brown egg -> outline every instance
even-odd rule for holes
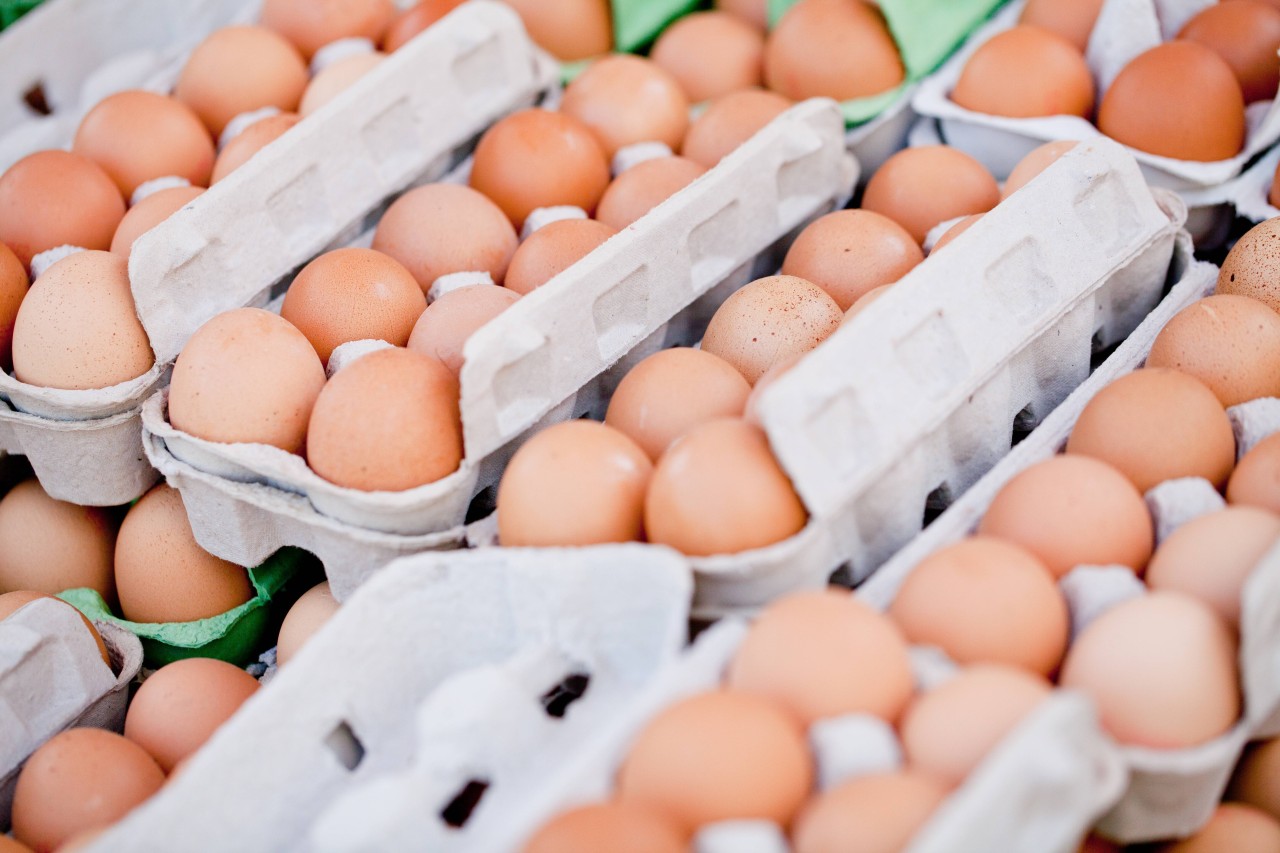
[[[513,7],[520,16],[531,38],[540,46],[563,62],[574,62],[607,53],[614,47],[610,0],[503,0],[507,5]]]
[[[628,227],[658,205],[689,185],[707,171],[705,167],[691,160],[677,156],[649,159],[628,169],[617,177],[610,185],[599,202],[597,217],[599,221],[617,230]]]
[[[1226,492],[1228,503],[1263,508],[1280,515],[1280,432],[1260,442],[1241,458],[1230,478]]]
[[[102,168],[87,158],[66,151],[50,150],[34,153],[18,161],[0,176],[0,241],[12,250],[26,268],[33,257],[49,249],[65,245],[79,246],[88,249],[107,249],[125,212],[125,202],[115,184]]]
[[[768,0],[715,0],[713,5],[716,9],[724,11],[752,24],[762,31],[766,30],[769,24],[768,5]]]
[[[1147,366],[1172,368],[1197,378],[1212,390],[1225,408],[1262,397],[1280,396],[1280,315],[1259,301],[1245,296],[1219,294],[1207,297],[1185,308],[1171,319],[1157,337],[1147,360]]]
[[[1066,452],[1101,459],[1123,473],[1143,493],[1165,480],[1183,477],[1202,477],[1220,489],[1232,471],[1235,455],[1235,443],[1231,425],[1223,408],[1211,390],[1195,378],[1168,368],[1145,368],[1118,379],[1099,392],[1084,408],[1068,440]]]
[[[720,97],[711,102],[702,114],[692,122],[681,147],[681,155],[710,169],[793,105],[790,100],[772,92],[749,89]]]
[[[604,423],[623,432],[636,442],[655,462],[672,442],[699,424],[721,417],[740,417],[752,388],[736,369],[720,358],[708,352],[681,347],[661,351],[647,357],[630,370],[619,384],[609,403]]]
[[[1051,572],[1039,559],[1019,546],[986,536],[977,536],[941,549],[917,565],[901,588],[889,612],[913,644],[938,646],[958,663],[1004,663],[1047,676],[1056,671],[1068,643],[1069,617],[1067,606]]]
[[[276,658],[277,665],[282,666],[295,657],[297,653],[328,621],[338,610],[340,605],[333,596],[328,581],[324,581],[311,588],[296,601],[285,616],[279,631]]]
[[[1024,7],[1019,20],[1021,24],[1037,26],[1054,33],[1071,43],[1082,54],[1086,49],[1104,0],[1075,0],[1065,3],[1060,0],[1030,0]]]
[[[131,207],[119,224],[110,246],[110,251],[128,260],[133,243],[145,233],[161,223],[174,213],[188,204],[205,192],[202,187],[180,186],[157,191]]]
[[[12,369],[12,341],[14,325],[19,308],[29,288],[29,282],[26,270],[22,262],[4,243],[0,243],[0,370],[8,371]]]
[[[307,458],[312,469],[320,476],[340,486],[365,491],[402,491],[437,481],[457,470],[464,453],[457,378],[440,361],[411,350],[396,348],[369,353],[342,369],[326,384],[315,403],[307,433]]]
[[[962,669],[952,678],[917,696],[907,709],[901,724],[902,742],[908,766],[914,771],[925,773],[953,785],[959,785],[983,762],[986,757],[1050,696],[1053,688],[1047,679],[1020,668],[998,664],[976,664]]]
[[[1151,556],[1154,545],[1153,524],[1142,495],[1124,475],[1106,463],[1085,456],[1063,455],[1035,464],[1009,481],[994,498],[978,527],[978,532],[1017,544],[1039,558],[1056,577],[1061,577],[1080,565],[1123,565],[1140,574]]]
[[[1000,201],[1000,189],[994,178],[981,163],[961,151],[946,146],[938,145],[905,149],[890,157],[870,179],[862,200],[862,208],[887,216],[905,228],[918,243],[922,243],[930,230],[941,222],[990,210]]]
[[[842,327],[861,313],[872,303],[881,297],[890,289],[891,285],[883,285],[865,293],[847,310],[841,322]],[[935,246],[933,251],[937,251],[941,242]],[[760,383],[756,383],[758,388]]]
[[[12,821],[14,838],[40,853],[53,850],[76,834],[115,823],[158,791],[164,782],[164,773],[146,752],[116,733],[96,728],[72,728],[55,736],[34,752],[23,767],[14,790]]]
[[[527,441],[514,455],[501,481],[497,496],[498,530],[501,545],[516,547],[557,547],[633,541],[643,538],[644,497],[653,471],[652,463],[639,446],[618,429],[590,421],[574,420],[548,427]]]
[[[771,367],[751,388],[743,415],[744,419],[749,423],[763,427],[760,411],[761,399],[766,389],[784,375],[803,359],[804,355],[795,355]]]
[[[272,115],[255,122],[234,137],[224,145],[215,162],[211,178],[211,184],[216,183],[244,164],[262,149],[296,125],[302,118],[296,113],[289,112]]]
[[[769,88],[793,99],[800,100],[813,97],[828,97],[843,101],[879,94],[899,86],[905,79],[905,70],[895,42],[879,9],[860,0],[801,0],[786,12],[768,36],[765,53],[765,78]]]
[[[668,545],[690,556],[733,554],[777,543],[799,533],[807,523],[807,512],[786,475],[773,456],[764,431],[739,419],[710,420],[689,431],[669,447],[657,464],[645,501],[645,529],[651,542]]]
[[[1247,804],[1263,810],[1275,818],[1280,819],[1280,737],[1256,743],[1247,748],[1235,771],[1225,798]]]
[[[618,150],[632,144],[644,142],[662,142],[674,150],[680,145],[688,128],[689,101],[676,79],[657,64],[641,57],[628,54],[616,54],[597,60],[566,88],[560,108],[563,113],[581,122],[591,130],[607,156],[611,158]]]
[[[896,625],[888,618],[852,596],[848,591],[831,588],[820,591],[793,593],[765,608],[754,622],[730,665],[725,683],[730,689],[768,698],[788,710],[807,727],[820,720],[850,714],[867,713],[894,724],[913,693],[914,684],[906,642]]]
[[[0,835],[0,853],[33,853],[31,848],[8,835]],[[70,852],[74,850],[66,842],[58,848],[58,853]]]
[[[1104,728],[1122,744],[1162,749],[1182,749],[1202,744],[1227,732],[1239,718],[1240,706],[1235,640],[1227,624],[1206,605],[1189,596],[1171,591],[1157,591],[1113,606],[1089,624],[1075,640],[1064,662],[1060,683],[1064,687],[1083,691],[1096,702]]]
[[[1240,803],[1221,803],[1205,826],[1191,837],[1158,847],[1159,853],[1226,853],[1231,850],[1243,853],[1280,853],[1280,822],[1262,810]],[[1236,3],[1224,3],[1229,6]]]
[[[296,111],[308,81],[307,65],[298,50],[274,31],[260,26],[232,26],[215,31],[192,52],[175,85],[174,96],[194,110],[214,135],[220,134],[231,119],[242,113],[270,106],[286,112]]]
[[[911,840],[946,799],[951,791],[941,780],[909,770],[856,777],[815,797],[805,808],[797,822],[793,838],[796,853],[874,853],[897,853],[907,848]]]
[[[365,38],[377,43],[396,15],[396,10],[392,0],[264,0],[260,14],[261,23],[285,37],[308,59],[323,47],[337,40],[347,38]]]
[[[251,600],[256,594],[245,569],[208,553],[195,540],[180,492],[162,483],[149,491],[130,509],[121,526],[115,549],[115,579],[122,615],[130,621],[144,623],[191,622],[220,615]]]
[[[136,314],[125,259],[106,251],[78,252],[54,264],[33,283],[19,309],[13,332],[14,375],[22,382],[37,386],[66,389],[88,389],[105,388],[142,376],[155,364],[148,337]]]
[[[386,58],[385,54],[377,52],[370,52],[346,57],[327,66],[313,77],[304,92],[298,108],[298,114],[304,118],[319,110],[381,64]]]
[[[512,257],[503,283],[505,287],[521,295],[526,294],[543,285],[592,252],[617,232],[614,228],[592,219],[567,219],[553,222],[539,229],[521,243]]]
[[[930,251],[930,256],[952,242],[980,220],[986,214],[975,214],[963,218],[946,230],[937,240]]]
[[[1280,47],[1280,9],[1259,0],[1241,0],[1206,7],[1186,23],[1177,37],[1201,44],[1217,53],[1232,69],[1241,87],[1246,103],[1274,98],[1280,85],[1280,59],[1276,56]]]
[[[48,594],[27,590],[19,590],[0,594],[0,622],[24,606],[36,600],[44,600],[57,601],[65,607],[72,606]],[[110,668],[112,666],[109,652],[100,634],[91,622],[79,611],[72,608],[83,624],[92,638],[104,663]],[[0,853],[3,853],[3,848],[0,848]]]
[[[781,275],[759,279],[745,286],[728,298],[712,317],[702,343],[702,349],[722,358],[738,369],[749,382],[754,383],[773,366],[791,357],[813,350],[838,328],[843,316],[838,304],[818,285],[795,276]]]
[[[162,667],[145,680],[134,696],[125,719],[124,736],[147,751],[165,772],[201,748],[259,687],[257,680],[240,668],[220,660],[196,657],[177,661]]]
[[[1081,52],[1067,40],[1036,26],[1017,26],[998,34],[982,45],[968,60],[950,97],[961,107],[985,114],[1021,118],[1066,115],[1088,118],[1092,114],[1095,96],[1092,76]]]
[[[707,11],[692,13],[676,21],[659,36],[649,57],[676,79],[692,102],[697,103],[763,84],[764,38],[759,28],[728,12]]]
[[[98,163],[116,183],[125,198],[129,198],[138,186],[152,179],[171,176],[184,178],[195,186],[208,186],[215,157],[213,141],[197,115],[186,105],[175,98],[141,90],[129,90],[109,96],[98,103],[83,119],[75,134],[72,151]]]
[[[762,819],[788,825],[801,807],[813,784],[814,768],[802,727],[786,712],[772,701],[736,692],[720,690],[701,694],[677,702],[654,717],[635,739],[617,777],[617,796],[622,803],[647,805],[673,819],[686,833],[708,823],[733,819]]]
[[[504,287],[487,284],[476,284],[450,291],[430,304],[417,320],[413,327],[407,344],[409,348],[440,360],[456,375],[460,374],[464,360],[464,348],[471,335],[519,299],[518,294]]]
[[[655,810],[633,803],[612,802],[582,806],[563,812],[543,826],[523,847],[524,853],[598,853],[607,849],[611,853],[688,853],[689,848],[685,833],[668,818]]]
[[[461,4],[464,0],[423,0],[400,13],[385,34],[382,44],[383,50],[388,53],[393,52],[435,23]]]
[[[1010,173],[1002,188],[1002,198],[1007,198],[1038,176],[1065,154],[1076,146],[1077,141],[1065,140],[1046,143],[1033,150],[1020,161]]]
[[[1280,175],[1280,164],[1278,164],[1276,172],[1273,176],[1273,180],[1268,192],[1267,201],[1273,207],[1280,207],[1280,179],[1277,179],[1276,175]]]
[[[305,335],[322,361],[327,363],[333,350],[347,342],[370,339],[381,340],[403,347],[426,306],[426,300],[418,283],[406,268],[388,255],[371,249],[345,248],[325,253],[304,267],[291,284],[281,307],[281,316]]]
[[[0,501],[0,593],[18,590],[29,590],[54,595],[68,589],[92,588],[110,603],[114,603],[113,555],[118,525],[104,509],[78,506],[51,498],[34,478],[15,485]]]
[[[1231,67],[1211,49],[1190,41],[1171,41],[1140,54],[1121,71],[1103,97],[1098,111],[1097,126],[1103,133],[1124,144],[1149,153],[1181,160],[1216,161],[1232,158],[1241,151],[1245,137],[1244,99]]]
[[[1217,294],[1232,294],[1252,297],[1280,312],[1280,216],[1255,225],[1239,239],[1222,263],[1216,290]]]
[[[226,443],[263,443],[294,453],[302,452],[312,408],[325,382],[324,366],[306,336],[285,320],[263,309],[243,308],[221,314],[206,322],[192,337],[175,362],[168,400],[168,416],[174,428],[210,441]]]
[[[911,234],[889,218],[867,210],[842,210],[822,216],[804,229],[788,251],[782,267],[782,273],[811,281],[826,291],[843,311],[847,311],[858,299],[875,288],[896,282],[923,260],[923,252]]]

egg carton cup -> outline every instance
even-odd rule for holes
[[[563,730],[580,718],[607,721],[627,712],[631,700],[685,645],[692,581],[683,560],[676,554],[627,545],[587,553],[559,550],[463,551],[421,555],[388,568],[345,603],[324,628],[192,758],[183,773],[103,837],[95,849],[280,851],[317,849],[308,832],[327,809],[350,793],[410,769],[426,750],[438,766],[457,772],[460,779],[485,778],[495,794],[507,788],[506,777],[521,769],[521,758],[544,743],[563,743]],[[420,807],[443,810],[461,792],[435,787]],[[370,830],[390,804],[380,804],[368,816]],[[433,720],[439,728],[424,730],[422,720]]]
[[[0,730],[6,734],[0,741],[0,833],[9,829],[14,790],[21,767],[32,752],[60,731],[74,727],[96,727],[120,731],[123,725],[129,685],[138,674],[142,663],[141,643],[132,634],[107,623],[94,622],[112,661],[111,670],[104,666],[97,646],[77,611],[64,604],[36,599],[0,622]]]

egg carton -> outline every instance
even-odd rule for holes
[[[400,50],[287,135],[136,242],[128,265],[136,307],[156,356],[156,367],[140,378],[105,389],[74,391],[33,387],[0,373],[0,445],[10,452],[25,452],[47,492],[56,497],[83,505],[117,505],[143,493],[159,477],[141,453],[141,403],[166,384],[170,364],[192,333],[211,316],[244,305],[262,304],[274,283],[326,248],[346,242],[393,194],[446,173],[469,149],[475,138],[499,117],[530,104],[554,85],[553,66],[528,38],[515,12],[493,0],[469,2]]]
[[[526,296],[471,336],[461,374],[461,405],[466,455],[458,472],[441,481],[401,493],[366,493],[327,484],[302,464],[267,447],[220,445],[180,433],[168,425],[163,396],[153,397],[144,409],[145,447],[152,462],[183,495],[197,540],[211,553],[245,566],[287,544],[307,549],[324,561],[336,598],[343,599],[373,571],[396,557],[435,548],[458,547],[466,541],[465,514],[473,498],[495,481],[519,442],[542,426],[586,414],[601,416],[613,387],[635,363],[661,348],[696,341],[718,305],[738,287],[777,268],[793,235],[814,217],[844,204],[857,178],[857,164],[843,147],[843,120],[833,101],[813,100],[793,107],[709,172],[549,283]]]
[[[71,727],[95,727],[122,731],[129,686],[141,669],[142,649],[139,640],[130,633],[107,623],[93,623],[107,647],[113,668],[104,667],[98,647],[87,631],[79,614],[68,605],[37,599],[0,622],[0,730],[6,734],[0,741],[0,834],[9,829],[13,796],[18,774],[29,755],[58,732]]]
[[[1233,214],[1255,224],[1280,216],[1280,209],[1273,206],[1268,199],[1280,160],[1280,146],[1276,146],[1260,158],[1237,178],[1219,191],[1213,191],[1212,197],[1206,197],[1203,205],[1217,204],[1221,212],[1221,221],[1229,225]],[[1195,194],[1187,193],[1188,204],[1201,204],[1200,200]]]
[[[1280,616],[1273,603],[1280,599],[1280,550],[1277,546],[1259,564],[1243,593],[1240,663],[1245,714],[1233,731],[1199,747],[1179,751],[1118,747],[1132,777],[1128,792],[1100,824],[1100,831],[1126,844],[1191,834],[1209,819],[1222,794],[1241,751],[1250,738],[1280,735],[1280,670],[1275,665],[1276,648],[1280,648]],[[1177,312],[1214,290],[1218,268],[1206,263],[1193,263],[1182,280],[1136,332],[1076,392],[998,466],[857,591],[860,597],[877,608],[887,609],[910,573],[926,556],[971,534],[1002,487],[1027,467],[1055,455],[1063,446],[1082,410],[1095,394],[1114,380],[1142,366],[1158,333]],[[1221,499],[1207,482],[1171,481],[1147,493],[1161,539],[1194,516],[1221,507]],[[1280,431],[1280,400],[1258,400],[1229,409],[1241,454],[1267,434]],[[1082,577],[1069,582],[1096,588],[1097,581]],[[1106,606],[1091,608],[1095,616]]]
[[[499,792],[526,752],[542,743],[560,743],[580,720],[606,721],[626,712],[634,696],[685,644],[692,581],[679,555],[626,545],[592,551],[459,551],[421,555],[389,567],[346,602],[325,627],[191,759],[184,772],[102,838],[95,849],[148,851],[201,850],[279,851],[315,849],[308,832],[326,808],[350,792],[405,770],[422,751],[462,779],[459,791],[433,787],[428,807],[456,811],[453,799],[466,799],[474,773]],[[425,733],[419,722],[428,718],[440,727]]]

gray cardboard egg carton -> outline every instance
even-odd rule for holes
[[[857,179],[857,164],[845,151],[843,121],[834,102],[816,99],[794,107],[703,176],[553,280],[522,299],[471,336],[461,374],[461,403],[466,455],[458,472],[438,482],[401,493],[366,493],[322,483],[297,460],[281,460],[267,448],[220,446],[179,433],[167,424],[163,396],[155,396],[144,409],[146,452],[170,483],[182,491],[196,538],[210,552],[241,565],[254,565],[281,546],[292,545],[311,551],[324,562],[336,597],[343,599],[374,570],[401,555],[463,545],[468,535],[463,523],[471,498],[496,481],[519,442],[542,426],[586,414],[601,416],[612,389],[631,366],[662,347],[697,341],[714,310],[739,286],[776,270],[795,232],[813,218],[844,203]]]
[[[1223,217],[1226,222],[1230,223],[1231,213],[1256,224],[1280,216],[1280,211],[1270,203],[1269,195],[1280,160],[1280,146],[1276,146],[1219,192],[1214,192],[1212,198],[1207,199],[1206,204],[1217,202],[1225,210]],[[1196,195],[1188,194],[1189,203],[1197,204]]]
[[[439,813],[474,780],[489,780],[493,794],[507,789],[507,777],[519,777],[528,754],[555,744],[563,751],[582,720],[602,724],[626,712],[633,698],[685,645],[692,580],[682,559],[673,553],[626,544],[592,551],[456,551],[421,555],[395,564],[369,582],[192,758],[182,774],[103,837],[94,849],[147,851],[202,850],[274,851],[315,849],[310,830],[329,806],[357,789],[380,792],[379,782],[411,769],[416,755],[429,752],[440,775],[425,780],[418,806]],[[371,836],[381,830],[372,811],[362,830]]]
[[[104,666],[97,645],[87,631],[79,614],[67,605],[38,599],[0,622],[0,732],[5,733],[0,739],[0,833],[9,828],[13,794],[19,772],[29,755],[61,730],[74,727],[97,727],[120,731],[123,725],[130,682],[137,676],[142,664],[142,647],[136,636],[109,623],[94,623],[112,658],[112,670]]]
[[[1276,649],[1280,648],[1280,616],[1274,604],[1280,600],[1280,550],[1278,546],[1263,559],[1244,590],[1240,658],[1245,714],[1232,732],[1199,747],[1175,751],[1116,746],[1132,778],[1126,794],[1100,824],[1102,832],[1125,843],[1186,835],[1206,822],[1221,796],[1241,751],[1250,738],[1280,735],[1280,670],[1275,665]],[[1181,309],[1214,290],[1218,270],[1210,264],[1193,263],[1170,294],[1135,333],[1075,393],[997,467],[857,591],[861,598],[879,608],[887,608],[912,570],[929,554],[968,535],[978,524],[992,500],[1009,480],[1030,466],[1059,452],[1084,406],[1107,384],[1141,366],[1161,328]],[[1183,522],[1223,505],[1214,488],[1204,481],[1182,480],[1161,484],[1146,495],[1161,539]],[[1237,437],[1239,454],[1267,435],[1280,430],[1280,401],[1263,399],[1229,409]],[[1080,568],[1064,579],[1064,590],[1074,606],[1107,593],[1100,589],[1088,590],[1108,570]],[[1106,607],[1106,601],[1090,608],[1094,617]]]
[[[462,7],[396,53],[284,137],[137,241],[130,256],[129,270],[137,311],[156,355],[156,366],[142,377],[104,390],[72,391],[32,387],[0,373],[0,450],[27,455],[44,488],[55,497],[84,505],[116,505],[138,497],[159,477],[142,452],[141,403],[166,384],[169,366],[191,334],[213,315],[247,304],[262,304],[273,284],[326,248],[344,243],[390,197],[413,184],[442,176],[464,155],[478,135],[501,116],[532,103],[555,83],[546,58],[529,40],[513,10],[490,0],[477,0]]]

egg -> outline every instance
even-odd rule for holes
[[[595,220],[587,219],[566,219],[553,222],[540,228],[522,242],[513,254],[503,283],[505,287],[522,296],[543,285],[591,253],[616,233],[616,229]]]
[[[1280,515],[1280,434],[1274,434],[1258,443],[1241,458],[1230,478],[1226,491],[1228,503],[1263,508]]]
[[[1046,678],[1019,668],[1000,664],[976,664],[962,669],[951,678],[916,697],[907,709],[901,724],[902,743],[909,769],[936,777],[951,785],[959,785],[1027,718],[1050,697],[1053,687]]]
[[[892,285],[884,285],[870,290],[859,298],[846,312],[841,322],[841,327],[847,324],[860,314],[871,304],[887,293]],[[937,251],[943,241],[940,241],[939,245],[935,245],[933,251]],[[758,389],[760,383],[756,383]]]
[[[423,0],[399,13],[385,34],[382,44],[383,50],[389,53],[395,51],[459,6],[464,0]]]
[[[0,176],[0,239],[27,268],[33,257],[49,249],[67,245],[91,249],[107,249],[125,212],[125,201],[109,175],[92,160],[70,152],[50,150],[33,153],[18,161]]]
[[[730,689],[770,699],[788,710],[807,727],[823,719],[850,714],[870,714],[891,723],[896,721],[913,693],[914,683],[907,646],[900,630],[890,619],[853,597],[848,591],[831,588],[820,591],[791,593],[763,609],[730,663],[726,684]]]
[[[678,702],[657,714],[637,735],[617,775],[617,795],[622,803],[648,806],[674,820],[685,833],[707,824],[730,819],[762,819],[788,826],[812,788],[814,770],[804,733],[794,718],[770,700],[731,691],[719,690],[696,695]]]
[[[683,832],[669,819],[654,810],[632,803],[597,803],[568,810],[550,821],[535,833],[523,847],[524,853],[599,853],[605,849],[615,853],[687,853],[689,846]]]
[[[91,622],[79,611],[59,599],[45,593],[23,590],[17,590],[0,594],[0,622],[34,600],[56,601],[61,605],[72,609],[80,619],[96,646],[100,656],[109,669],[112,665],[109,652],[100,634]],[[0,848],[0,853],[3,853],[3,848]]]
[[[792,101],[772,92],[749,89],[717,98],[692,122],[681,146],[681,155],[710,169],[792,106]]]
[[[231,139],[224,145],[215,162],[211,178],[211,185],[225,178],[233,171],[243,165],[263,148],[284,134],[302,119],[297,113],[277,113],[256,121]]]
[[[1070,625],[1067,605],[1049,569],[1031,553],[1014,544],[985,536],[976,536],[941,549],[920,562],[904,582],[889,612],[912,644],[937,646],[959,664],[1004,663],[1047,676],[1056,671],[1067,645]]]
[[[924,826],[951,793],[948,786],[936,778],[908,770],[855,777],[817,796],[806,807],[797,822],[793,838],[795,853],[896,853],[907,848],[911,840]]]
[[[1225,798],[1247,804],[1263,810],[1276,819],[1280,819],[1280,737],[1264,741],[1256,742],[1247,748],[1236,768]]]
[[[616,54],[596,61],[566,88],[560,108],[561,112],[579,121],[591,130],[607,156],[611,158],[620,149],[640,142],[662,142],[674,150],[680,145],[688,128],[689,101],[676,79],[659,65],[644,58],[628,54]]]
[[[563,62],[575,62],[609,52],[614,47],[612,13],[609,0],[503,0],[519,14],[531,38],[540,46]]]
[[[788,372],[803,359],[804,355],[795,355],[773,366],[751,387],[743,416],[747,422],[763,427],[763,422],[760,411],[761,401],[766,389]]]
[[[1280,207],[1280,180],[1276,179],[1276,175],[1280,175],[1280,164],[1278,164],[1276,173],[1274,173],[1272,183],[1268,192],[1267,201],[1273,207]]]
[[[89,588],[99,592],[108,603],[114,602],[113,557],[118,524],[105,509],[79,506],[51,498],[34,478],[15,485],[0,501],[0,593],[27,590],[54,595],[68,589]]]
[[[194,657],[173,662],[157,670],[141,684],[129,706],[124,725],[124,737],[146,750],[166,773],[179,762],[198,751],[259,687],[257,680],[243,670],[229,663],[211,658]]]
[[[690,556],[733,554],[774,544],[801,532],[808,520],[807,511],[773,454],[762,430],[739,419],[717,419],[700,424],[675,441],[660,458],[645,499],[644,526],[651,542],[667,545]]]
[[[1020,24],[1037,26],[1054,33],[1071,43],[1081,54],[1085,51],[1103,4],[1105,0],[1075,0],[1065,3],[1060,0],[1030,0],[1024,7],[1019,19]]]
[[[71,728],[56,735],[33,753],[20,771],[13,797],[12,822],[14,838],[38,852],[53,851],[73,836],[86,830],[109,826],[119,820],[158,791],[164,782],[164,773],[146,752],[116,733],[96,728]]]
[[[105,97],[82,120],[74,136],[72,151],[98,163],[114,181],[125,198],[131,197],[138,185],[157,178],[174,176],[186,179],[191,185],[208,186],[215,158],[213,140],[199,118],[187,105],[172,97],[141,90],[129,90]]]
[[[427,304],[421,288],[409,270],[391,257],[373,249],[344,248],[325,253],[305,266],[289,287],[281,308],[281,316],[305,335],[322,361],[327,363],[334,349],[346,342],[371,339],[382,340],[403,347]]]
[[[629,436],[655,462],[673,441],[697,425],[716,418],[741,416],[752,388],[736,369],[719,357],[701,350],[681,347],[659,351],[645,358],[629,371],[619,384],[610,401],[604,422]]]
[[[804,229],[789,249],[782,266],[782,274],[799,277],[818,285],[832,297],[842,311],[847,311],[858,299],[875,288],[896,282],[923,260],[923,252],[910,233],[889,218],[867,210],[842,210],[822,216]]]
[[[721,11],[694,12],[676,21],[659,36],[650,53],[651,60],[672,75],[693,103],[710,100],[743,89],[762,86],[763,79],[764,38],[759,28],[732,14]]]
[[[811,351],[828,338],[839,326],[844,314],[835,300],[816,284],[794,276],[781,275],[759,279],[743,287],[727,299],[712,317],[702,343],[702,349],[722,358],[741,372],[752,385],[773,366],[790,357]]]
[[[904,82],[906,74],[897,46],[879,9],[860,0],[801,0],[786,11],[768,37],[765,50],[765,79],[769,88],[793,99],[800,100],[813,97],[828,97],[843,101],[872,96],[891,90]]]
[[[395,348],[377,351],[361,357],[334,375],[319,394],[308,426],[306,442],[308,462],[316,474],[337,485],[363,491],[402,491],[437,481],[457,470],[463,457],[463,439],[457,378],[438,360],[412,350]]]
[[[283,666],[293,659],[301,648],[336,614],[340,605],[333,596],[328,581],[324,581],[311,588],[300,597],[289,610],[280,627],[276,655],[277,666]]]
[[[506,288],[488,284],[476,284],[450,291],[431,303],[416,321],[408,341],[409,348],[440,360],[457,376],[463,367],[465,343],[476,331],[520,299],[518,294]]]
[[[246,569],[207,553],[194,537],[181,494],[163,482],[150,490],[129,510],[121,526],[116,542],[114,561],[115,581],[122,615],[130,621],[142,623],[191,622],[223,614],[251,600],[255,594]]]
[[[392,0],[264,0],[260,14],[261,23],[285,37],[308,59],[324,46],[339,39],[362,38],[377,42],[395,17],[396,10]]]
[[[768,0],[716,0],[713,4],[715,8],[729,13],[753,25],[763,32],[769,25]]]
[[[304,118],[322,108],[380,65],[386,58],[385,54],[377,52],[370,52],[350,56],[332,63],[319,72],[312,78],[304,92],[298,107],[298,114]]]
[[[1232,471],[1235,455],[1235,441],[1229,418],[1213,392],[1197,379],[1172,369],[1153,367],[1135,371],[1103,388],[1083,409],[1067,442],[1066,453],[1093,457],[1113,465],[1144,493],[1165,480],[1183,477],[1202,477],[1220,489]]]
[[[0,370],[8,371],[12,369],[12,344],[13,330],[19,308],[29,288],[29,282],[26,269],[15,253],[4,244],[0,242]]]
[[[1156,338],[1147,360],[1147,367],[1168,367],[1197,378],[1213,392],[1225,408],[1262,397],[1280,397],[1280,315],[1254,298],[1229,294],[1216,294],[1203,299],[1183,309],[1169,321]]]
[[[1175,159],[1194,161],[1217,161],[1232,158],[1240,152],[1245,140],[1244,96],[1230,66],[1209,48],[1190,41],[1170,41],[1140,54],[1121,70],[1101,100],[1097,118],[1098,129],[1119,142],[1145,152]]]
[[[160,224],[173,214],[203,194],[205,190],[201,187],[179,186],[157,191],[131,207],[121,221],[111,242],[110,251],[128,260],[134,242],[145,233]]]
[[[233,26],[216,30],[191,53],[175,84],[174,96],[192,109],[215,136],[221,134],[227,123],[239,114],[270,106],[286,112],[296,111],[309,78],[306,62],[295,47],[271,29],[259,26]]]
[[[1246,853],[1280,853],[1280,821],[1260,810],[1240,803],[1222,803],[1217,808],[1207,824],[1193,835],[1188,838],[1161,846],[1160,853],[1224,853],[1229,850]]]
[[[1102,566],[1121,565],[1141,573],[1152,554],[1155,529],[1142,495],[1125,476],[1108,464],[1087,456],[1056,456],[1027,468],[1008,482],[993,499],[979,525],[978,533],[1006,540],[1020,546],[1039,558],[1056,577],[1061,577],[1080,565]]]
[[[174,428],[209,441],[225,443],[262,443],[296,454],[303,449],[310,412],[325,382],[325,369],[314,348],[300,331],[279,316],[258,308],[241,308],[217,316],[202,325],[190,339],[174,364],[168,400],[168,417]]]
[[[952,242],[983,218],[986,214],[975,214],[963,218],[946,230],[937,240],[930,251],[930,255],[940,250]]]
[[[1217,294],[1249,296],[1262,302],[1275,311],[1280,311],[1280,250],[1280,216],[1255,225],[1239,239],[1222,263],[1216,290]]]
[[[879,213],[895,221],[909,232],[917,243],[922,243],[932,228],[942,222],[960,217],[989,211],[1000,202],[1000,190],[994,178],[981,163],[959,150],[940,145],[905,149],[890,157],[871,178],[867,185],[862,202],[863,209]]]
[[[597,422],[578,420],[560,423],[539,432],[518,449],[506,469],[497,493],[498,534],[502,545],[513,547],[557,547],[633,541],[643,538],[644,500],[654,467],[645,452],[621,431]]]
[[[0,853],[33,853],[31,848],[8,835],[0,835]],[[65,842],[58,849],[58,853],[70,852],[75,849],[68,846]]]
[[[1276,55],[1280,47],[1280,9],[1258,0],[1238,0],[1205,7],[1185,24],[1176,37],[1198,43],[1212,50],[1228,63],[1240,85],[1246,103],[1275,98],[1280,81],[1280,58]]]
[[[85,853],[90,850],[93,844],[108,831],[109,827],[82,831],[75,834],[69,838],[57,849],[57,853]],[[170,780],[166,779],[166,783]]]
[[[1235,640],[1227,624],[1211,609],[1190,596],[1171,591],[1158,591],[1115,605],[1091,622],[1076,638],[1063,664],[1060,686],[1085,692],[1097,705],[1103,727],[1122,744],[1161,749],[1181,749],[1200,745],[1226,733],[1240,716],[1240,705]]]
[[[1091,72],[1080,51],[1066,39],[1035,26],[1016,26],[994,36],[977,49],[965,65],[950,97],[960,107],[980,113],[1017,118],[1069,115],[1087,118],[1092,114],[1095,94]]]
[[[579,207],[591,214],[610,181],[610,167],[605,152],[587,127],[570,116],[541,109],[532,109],[518,112],[498,122],[485,133],[475,151],[469,185],[494,201],[518,228],[533,210],[543,207],[567,205]]]
[[[1069,151],[1074,149],[1078,142],[1070,140],[1063,140],[1046,143],[1034,149],[1021,160],[1010,173],[1004,184],[1002,191],[1002,198],[1008,198],[1044,171]]]
[[[621,174],[609,185],[599,203],[597,215],[599,221],[617,230],[621,230],[633,224],[655,207],[689,185],[707,171],[704,166],[683,157],[671,156],[648,160],[631,167]]]

